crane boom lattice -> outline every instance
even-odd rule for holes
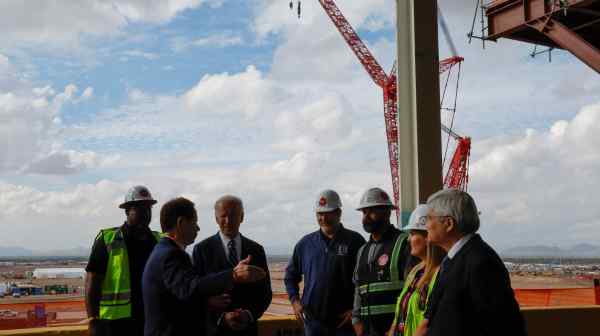
[[[398,163],[399,153],[397,111],[397,100],[396,63],[388,76],[361,39],[333,0],[319,0],[319,2],[342,36],[372,79],[383,91],[384,114],[389,157],[395,206],[399,206],[400,186],[399,167]],[[447,127],[442,125],[444,131],[448,132],[459,143],[445,179],[445,186],[465,190],[468,179],[468,158],[470,151],[470,138],[462,138]],[[456,55],[440,61],[438,73],[442,74],[449,70],[455,65],[461,63],[464,59]]]
[[[388,77],[383,69],[360,38],[333,0],[319,0],[320,3],[341,34],[373,80],[377,85],[383,88],[388,79]]]

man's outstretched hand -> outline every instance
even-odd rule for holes
[[[221,295],[209,297],[207,301],[207,305],[209,310],[218,311],[224,311],[228,308],[231,303],[231,296],[228,294],[223,294]]]
[[[247,328],[250,322],[250,317],[246,311],[240,309],[236,309],[235,311],[225,313],[223,317],[225,325],[232,330],[239,331],[243,330]]]
[[[233,279],[235,283],[249,283],[259,281],[266,277],[266,273],[263,269],[256,266],[250,265],[251,258],[250,254],[248,257],[240,261],[237,266],[233,270]]]

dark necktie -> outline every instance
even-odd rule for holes
[[[235,241],[234,240],[230,240],[228,243],[228,259],[232,266],[236,266],[238,263],[239,262],[235,245]]]

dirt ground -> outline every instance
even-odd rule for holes
[[[538,289],[561,288],[586,288],[594,286],[592,280],[586,280],[564,277],[533,276],[511,275],[511,281],[513,289]]]
[[[85,318],[85,307],[83,295],[43,295],[41,296],[27,296],[19,298],[7,297],[0,299],[0,309],[7,309],[17,312],[21,315],[32,309],[36,303],[44,303],[47,312],[56,312],[56,320],[52,323],[66,323],[76,324]],[[590,289],[593,285],[591,280],[582,280],[568,277],[530,276],[512,274],[511,279],[513,288],[518,289],[580,288]],[[273,294],[273,301],[265,315],[271,316],[279,316],[292,314],[283,281],[286,265],[283,261],[269,264]],[[3,278],[0,282],[12,281],[22,283],[30,283],[41,286],[56,284],[65,284],[71,287],[79,287],[84,285],[84,279],[36,279],[32,280],[18,279],[9,279]],[[537,305],[542,305],[557,301],[546,296],[541,297],[537,292],[535,297],[531,298],[528,293],[518,295],[518,299],[528,300]],[[0,267],[0,272],[6,272],[10,270],[18,272],[32,271],[36,266],[32,265],[27,267],[12,268],[4,266]],[[64,267],[82,267],[79,265],[60,265]],[[59,267],[57,266],[45,265],[42,267]],[[589,296],[586,290],[582,295]]]

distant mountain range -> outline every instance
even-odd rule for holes
[[[547,246],[541,245],[516,247],[504,250],[500,253],[502,257],[551,257],[574,258],[600,258],[600,246],[585,243],[576,245],[570,248],[563,248],[555,246]]]
[[[532,258],[541,257],[584,258],[600,258],[600,246],[591,244],[584,243],[573,246],[569,248],[563,248],[555,246],[536,245],[528,246],[519,246],[499,251],[502,257],[523,257]],[[77,257],[88,257],[90,252],[89,248],[79,246],[70,249],[50,250],[46,251],[32,250],[20,247],[0,247],[0,258],[21,257],[45,257],[49,256],[60,257],[66,256]],[[265,248],[268,255],[275,256],[287,256],[291,254],[293,247],[279,245],[281,246],[266,246]]]
[[[89,256],[90,250],[89,248],[79,247],[69,248],[71,249],[52,250],[44,251],[32,250],[20,247],[0,247],[0,257],[42,257],[49,256],[60,257],[64,256],[77,257],[83,256],[85,257]]]

